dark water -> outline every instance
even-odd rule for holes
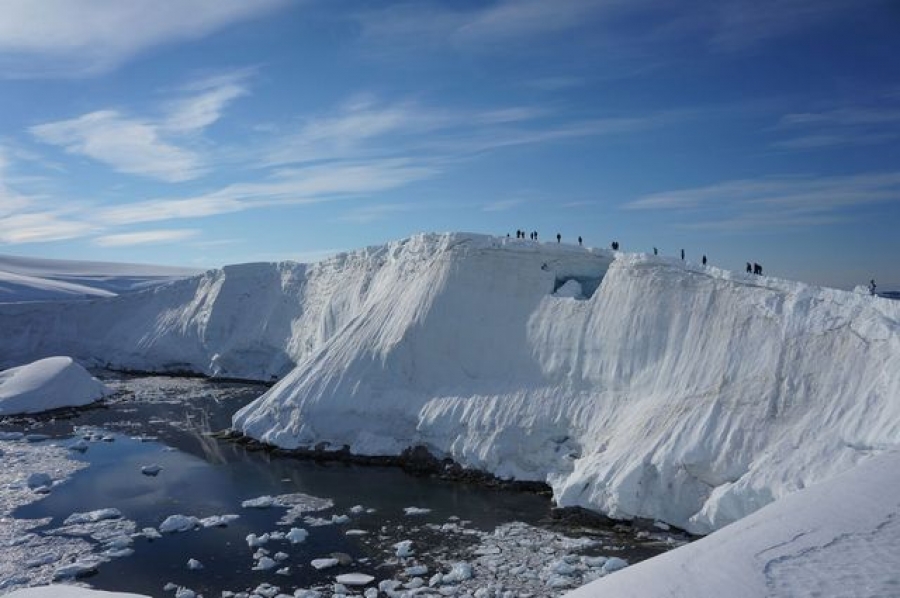
[[[73,428],[89,426],[113,437],[112,442],[94,441],[85,453],[72,455],[91,464],[42,500],[16,510],[15,518],[53,518],[43,530],[59,527],[69,514],[114,506],[140,528],[157,527],[170,514],[184,514],[198,517],[234,513],[241,517],[227,527],[166,535],[156,540],[136,539],[133,555],[104,563],[88,581],[93,587],[161,596],[163,584],[170,581],[216,597],[223,590],[239,591],[266,582],[286,588],[307,587],[332,580],[335,574],[351,571],[367,572],[381,579],[392,575],[384,548],[403,538],[434,546],[442,544],[441,532],[422,528],[425,523],[445,523],[452,515],[471,522],[473,528],[491,530],[503,522],[517,521],[546,526],[551,507],[549,499],[538,495],[411,476],[396,468],[318,463],[245,450],[241,445],[212,438],[207,433],[228,427],[232,413],[264,392],[264,386],[238,383],[215,383],[199,379],[107,376],[107,383],[123,392],[106,407],[81,411],[71,417],[42,421],[5,422],[1,428],[49,434],[68,443],[74,443]],[[350,524],[311,527],[299,521],[293,525],[310,530],[307,541],[294,547],[286,542],[271,542],[266,549],[287,552],[290,558],[278,566],[291,566],[288,577],[269,571],[251,571],[253,551],[244,540],[248,534],[291,529],[277,524],[285,509],[244,509],[240,501],[266,494],[275,495],[297,492],[334,500],[334,508],[311,515],[326,517],[344,513],[357,504],[377,511],[353,516]],[[356,562],[350,567],[315,571],[308,562],[334,552],[348,553]],[[627,555],[632,561],[660,552],[659,548],[631,546]],[[429,507],[430,513],[416,518],[403,515],[404,506]],[[163,469],[156,478],[141,474],[142,465],[159,464]],[[369,536],[351,537],[343,535],[348,527],[369,530]],[[188,571],[187,559],[196,558],[205,565],[202,571]],[[466,539],[455,536],[447,543],[464,543]],[[157,440],[141,441],[136,436],[153,436]]]

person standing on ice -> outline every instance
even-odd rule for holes
[[[681,249],[681,259],[684,260],[685,258],[685,254],[684,249]]]
[[[870,294],[874,296],[875,294],[876,284],[874,279],[872,279],[871,278],[869,287],[870,293]]]
[[[653,247],[653,252],[655,257],[656,256],[658,255],[658,251],[657,247]]]
[[[747,273],[751,273],[752,271],[751,263],[747,261],[746,266],[746,271]]]
[[[579,246],[582,246],[582,241],[583,241],[581,236],[579,236],[578,239]]]
[[[557,233],[556,238],[557,238],[557,242],[560,243],[561,241],[561,234],[559,233]]]
[[[705,254],[702,257],[702,265],[705,266],[707,265],[707,258]]]

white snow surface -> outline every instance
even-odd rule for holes
[[[131,593],[111,592],[95,590],[76,586],[56,584],[44,586],[21,589],[8,594],[6,598],[150,598],[140,595]]]
[[[868,457],[898,445],[900,422],[900,302],[696,265],[675,259],[459,233],[425,235],[337,256],[316,264],[247,264],[229,267],[131,295],[80,303],[0,305],[0,363],[13,363],[61,352],[113,367],[157,371],[181,371],[264,380],[284,376],[265,395],[236,414],[233,427],[248,435],[282,447],[347,446],[358,454],[396,454],[413,444],[505,478],[547,481],[560,504],[585,506],[620,518],[649,517],[704,534],[735,521],[778,498],[847,470]]]
[[[8,415],[36,413],[59,408],[87,405],[113,392],[94,377],[70,357],[56,356],[38,360],[29,364],[0,371],[0,416]]]
[[[859,596],[884,597],[900,595],[900,452],[892,450],[868,460],[852,470],[770,504],[749,516],[698,541],[632,566],[567,594],[565,598],[598,598],[604,596],[623,598],[756,598],[762,596],[774,598],[811,598],[817,596]]]
[[[5,255],[0,255],[0,302],[50,301],[106,297],[137,291],[173,280],[199,274],[196,269],[136,264],[47,259]]]

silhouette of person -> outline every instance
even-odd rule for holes
[[[747,273],[751,273],[752,270],[750,262],[747,262],[746,265],[746,271]]]
[[[655,256],[658,255],[658,251],[657,247],[653,247],[653,252]]]
[[[582,241],[583,241],[581,236],[579,236],[578,239],[579,246],[582,246]]]
[[[703,255],[702,258],[702,265],[705,266],[707,265],[707,259],[706,255]]]
[[[681,259],[684,260],[685,258],[685,254],[684,249],[681,249]]]
[[[561,241],[561,234],[559,233],[557,233],[556,238],[557,238],[557,242],[560,243]]]
[[[870,292],[871,295],[875,295],[876,284],[874,279],[873,278],[870,282],[869,288]]]

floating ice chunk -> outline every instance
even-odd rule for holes
[[[367,531],[360,529],[350,529],[346,531],[345,530],[345,535],[348,536],[358,536],[367,535],[368,533]]]
[[[179,586],[176,584],[172,582],[168,582],[163,586],[163,590],[167,592],[169,592],[177,590]]]
[[[95,560],[84,560],[65,565],[58,568],[54,571],[53,576],[54,581],[65,579],[82,577],[96,572],[99,562]]]
[[[310,589],[297,589],[294,593],[294,598],[320,598],[321,594],[319,591]]]
[[[188,588],[184,587],[177,587],[175,594],[175,598],[197,598],[196,592]]]
[[[37,556],[25,561],[25,566],[28,568],[38,567],[58,562],[60,555],[48,552]]]
[[[84,453],[89,447],[89,443],[83,439],[79,439],[68,447],[70,451],[71,450]]]
[[[443,576],[443,584],[450,584],[459,583],[472,578],[473,574],[472,566],[468,563],[462,562],[453,564],[451,571]]]
[[[378,590],[375,588],[367,588],[364,593],[364,598],[377,598],[378,596]]]
[[[161,465],[155,464],[144,466],[141,467],[141,472],[143,475],[156,477],[162,469]]]
[[[279,591],[279,587],[266,583],[262,583],[253,590],[252,594],[255,596],[261,596],[264,598],[273,598],[277,595]]]
[[[546,585],[547,587],[555,589],[565,588],[572,585],[572,579],[567,576],[558,575],[554,574],[547,580]]]
[[[422,508],[413,506],[411,507],[407,507],[403,509],[405,514],[408,516],[412,516],[421,515],[427,514],[431,512],[431,508]]]
[[[346,595],[348,593],[348,589],[344,585],[336,582],[333,586],[333,595],[340,596]]]
[[[255,560],[258,560],[270,554],[271,553],[267,550],[263,548],[258,548],[251,557]]]
[[[404,558],[412,556],[414,552],[412,548],[412,544],[413,544],[411,540],[405,540],[392,545],[396,550],[396,556],[400,558]]]
[[[318,570],[329,568],[335,566],[339,563],[338,559],[334,558],[321,558],[317,559],[313,559],[310,564],[314,568]]]
[[[301,543],[305,541],[309,534],[307,530],[300,528],[293,527],[284,537],[292,544],[297,544]]]
[[[277,565],[276,561],[269,557],[264,556],[258,560],[256,564],[251,570],[259,570],[259,571],[272,569]]]
[[[121,518],[122,514],[118,509],[112,508],[105,508],[83,513],[77,512],[72,514],[64,520],[64,525],[71,525],[88,523],[92,523],[103,520],[110,519]]]
[[[435,587],[439,585],[443,582],[444,577],[442,573],[438,572],[430,578],[428,583],[429,587]]]
[[[657,528],[664,531],[668,531],[672,528],[669,525],[664,522],[660,521],[654,521],[653,525]]]
[[[217,527],[225,527],[230,523],[238,519],[241,516],[234,514],[228,514],[224,515],[219,515],[206,517],[199,520],[200,525],[204,528]]]
[[[31,434],[25,435],[25,440],[32,443],[37,442],[41,442],[50,439],[50,436],[45,434],[40,434],[35,433]]]
[[[49,474],[42,472],[36,472],[29,475],[27,480],[27,484],[30,489],[38,491],[38,490],[45,489],[49,490],[53,482],[52,478]]]
[[[247,508],[271,508],[275,503],[275,499],[271,496],[265,495],[253,499],[249,499],[242,502],[242,507]]]
[[[150,527],[146,527],[141,530],[137,535],[142,536],[149,540],[158,539],[162,537],[160,533],[157,529]]]
[[[422,576],[428,573],[428,567],[424,565],[415,565],[417,566],[407,567],[404,572],[410,576]]]
[[[625,560],[618,557],[610,557],[602,567],[602,570],[607,573],[611,573],[619,570],[624,568],[628,566],[628,562]]]
[[[287,553],[281,552],[276,552],[273,558],[277,561],[281,561],[285,560],[290,557]]]
[[[334,579],[340,584],[347,586],[363,586],[373,582],[375,578],[370,575],[362,573],[349,573],[345,574],[339,575]]]
[[[549,567],[550,571],[557,575],[566,576],[572,576],[577,572],[576,568],[563,559],[552,563]]]
[[[198,560],[191,557],[187,562],[187,566],[189,570],[200,570],[204,568],[203,564]]]
[[[199,525],[199,521],[196,517],[178,514],[167,517],[159,527],[159,531],[162,533],[168,533],[183,532],[192,530]]]
[[[270,539],[270,535],[266,533],[261,536],[252,533],[246,536],[246,541],[249,547],[258,547],[263,545],[267,543]]]
[[[405,588],[413,590],[425,586],[425,581],[420,577],[413,577],[410,581],[403,585]]]
[[[607,561],[609,557],[601,556],[582,556],[582,561],[587,567],[594,568],[601,568]]]
[[[361,505],[355,505],[349,509],[349,512],[353,514],[360,514],[364,512],[365,512],[365,508]]]
[[[290,567],[284,567],[277,570],[276,569],[276,574],[281,575],[286,575],[284,576],[290,575]]]
[[[343,514],[340,515],[333,515],[331,519],[333,523],[337,524],[341,524],[349,522],[350,520],[349,516]]]
[[[4,432],[0,431],[0,440],[6,441],[10,441],[21,440],[25,435],[21,432]]]

